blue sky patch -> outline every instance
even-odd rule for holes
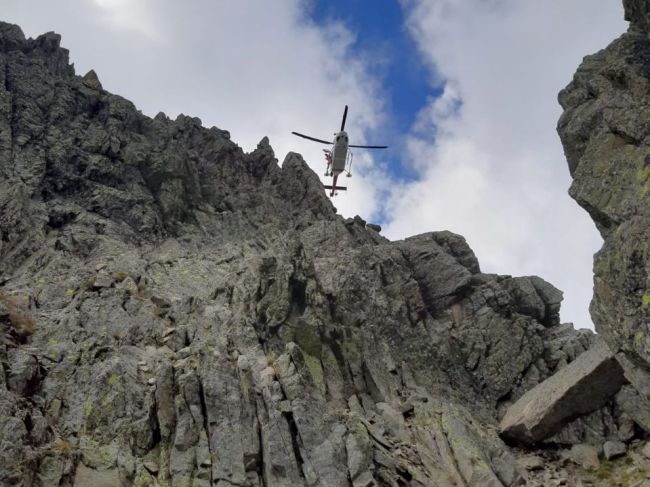
[[[416,45],[406,29],[404,14],[397,0],[376,0],[371,3],[364,0],[316,0],[312,6],[311,15],[314,22],[321,24],[331,21],[342,21],[356,36],[356,40],[352,48],[361,58],[369,62],[370,71],[373,77],[380,80],[385,98],[383,101],[388,122],[375,133],[369,134],[372,138],[368,143],[389,145],[390,153],[380,159],[388,161],[387,170],[389,176],[402,182],[412,181],[418,179],[417,173],[408,166],[408,161],[401,157],[406,154],[404,147],[405,138],[415,120],[417,113],[426,105],[428,100],[441,94],[441,89],[431,87],[429,83],[431,77],[422,61]]]

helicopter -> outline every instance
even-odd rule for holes
[[[349,148],[378,149],[385,149],[389,146],[369,145],[353,145],[349,144],[348,134],[344,131],[349,106],[345,105],[340,131],[334,134],[335,136],[332,142],[316,138],[296,132],[291,133],[295,135],[313,141],[332,146],[332,149],[324,149],[327,166],[325,176],[333,178],[331,185],[324,185],[324,188],[330,190],[330,197],[336,196],[338,190],[347,190],[347,187],[337,185],[338,176],[343,172],[347,172],[347,177],[351,177],[352,160],[353,156]]]

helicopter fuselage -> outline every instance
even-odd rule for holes
[[[330,168],[332,175],[337,175],[345,171],[347,161],[349,140],[348,142],[348,134],[344,131],[340,131],[334,137],[332,151],[332,163]]]

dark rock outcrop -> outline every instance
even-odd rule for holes
[[[625,0],[626,19],[630,21],[630,30],[599,53],[586,57],[571,82],[559,95],[564,111],[558,126],[573,179],[570,195],[591,214],[605,242],[594,261],[594,296],[591,306],[591,313],[597,330],[606,340],[612,351],[624,353],[627,361],[650,372],[650,339],[647,325],[650,318],[650,253],[647,246],[650,224],[650,133],[648,101],[650,97],[650,4],[642,0]],[[632,372],[627,377],[632,381],[641,374]],[[639,390],[645,389],[643,384],[637,383]]]
[[[597,330],[615,354],[629,384],[623,386],[617,394],[609,411],[619,411],[617,439],[627,443],[635,430],[650,431],[650,344],[648,325],[650,317],[650,256],[647,243],[650,224],[650,136],[648,102],[650,95],[650,4],[642,0],[623,0],[626,20],[630,22],[628,31],[600,52],[585,58],[571,82],[560,94],[559,99],[564,110],[558,128],[573,179],[570,194],[592,217],[604,240],[603,246],[594,258],[594,295],[590,310]],[[604,454],[613,458],[627,448],[611,437]]]

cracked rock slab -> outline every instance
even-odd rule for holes
[[[603,343],[599,342],[589,350],[581,355],[573,362],[530,390],[509,408],[500,425],[500,433],[503,438],[514,443],[533,444],[547,438],[557,432],[566,424],[577,417],[592,412],[604,405],[621,387],[625,380],[622,369],[615,358]]]

